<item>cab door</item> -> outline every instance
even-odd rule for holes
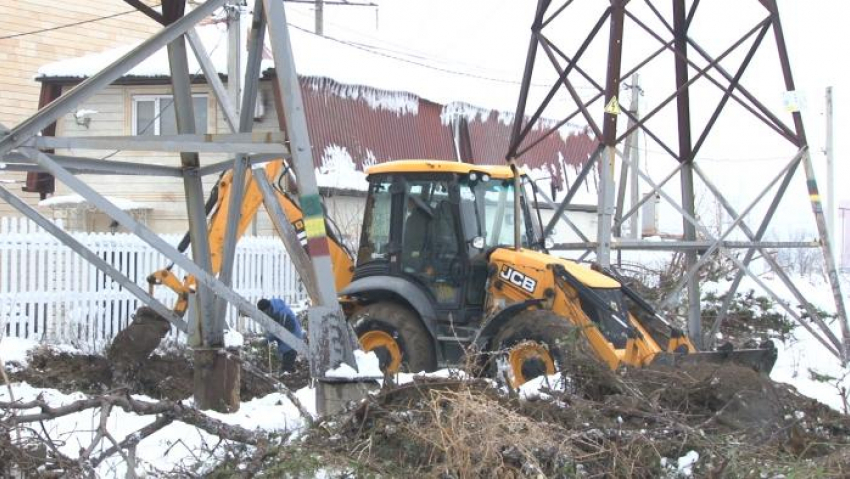
[[[426,288],[433,297],[438,309],[455,309],[460,305],[462,293],[462,279],[464,275],[463,254],[458,225],[456,188],[452,184],[452,179],[443,175],[436,177],[432,175],[418,176],[406,178],[404,187],[402,224],[401,233],[401,258],[400,265],[402,274]]]

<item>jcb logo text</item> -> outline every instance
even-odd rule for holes
[[[500,278],[513,284],[531,293],[533,293],[536,287],[537,281],[534,279],[521,273],[510,267],[503,265],[499,274]]]

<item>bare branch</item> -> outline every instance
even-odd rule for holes
[[[13,416],[0,422],[8,426],[58,418],[88,409],[107,405],[119,407],[125,411],[141,415],[169,414],[173,419],[196,427],[213,435],[229,440],[256,446],[258,439],[257,433],[238,426],[229,425],[206,415],[201,411],[177,402],[170,401],[148,402],[134,399],[124,392],[96,397],[92,397],[80,400],[58,407],[52,407],[41,398],[27,402],[0,402],[0,408],[14,410],[18,410],[38,408],[40,413]]]

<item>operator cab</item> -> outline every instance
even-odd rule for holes
[[[364,213],[364,220],[354,279],[370,276],[393,276],[408,281],[426,294],[436,307],[438,325],[446,326],[452,331],[445,334],[458,335],[458,328],[481,319],[487,275],[487,253],[497,247],[514,247],[515,201],[513,172],[507,166],[488,166],[442,161],[395,161],[374,166],[367,170],[370,185]],[[521,195],[520,219],[521,242],[524,248],[536,248],[539,244],[540,221],[538,215],[531,215],[525,195]]]

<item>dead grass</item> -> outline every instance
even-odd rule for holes
[[[535,421],[507,408],[498,401],[465,388],[455,390],[429,389],[423,401],[423,408],[420,412],[422,420],[414,424],[405,424],[404,432],[414,441],[428,446],[432,461],[438,461],[443,473],[462,478],[491,477],[517,477],[541,473],[548,465],[542,464],[538,454],[542,451],[553,457],[569,457],[573,451],[552,439],[562,435],[563,431],[552,425]]]

